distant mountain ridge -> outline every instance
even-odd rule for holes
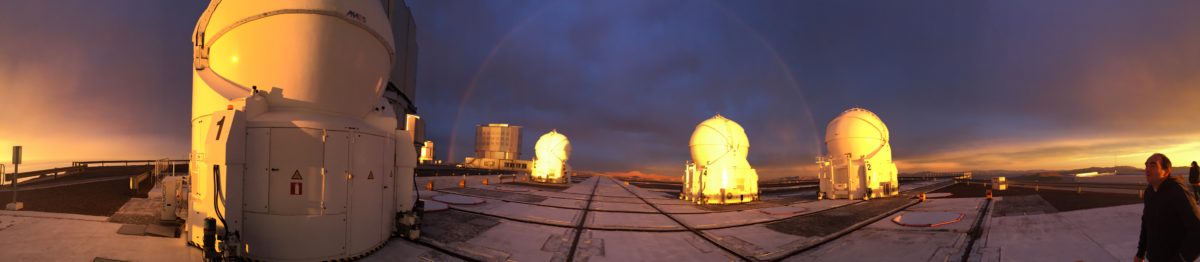
[[[988,177],[995,176],[1045,175],[1072,175],[1091,172],[1104,173],[1111,173],[1115,171],[1116,175],[1143,175],[1145,169],[1131,166],[1119,166],[1115,167],[1093,167],[1065,170],[1049,170],[1043,169],[1021,170],[979,170],[971,171],[973,176],[984,176]],[[904,173],[899,174],[903,177],[945,176],[947,175],[962,174],[962,172],[943,172],[921,171],[922,172]],[[1180,175],[1184,176],[1188,175],[1190,166],[1178,166],[1172,168],[1172,175]]]
[[[1135,175],[1140,176],[1144,174],[1144,169],[1131,166],[1118,166],[1114,167],[1092,167],[1064,170],[1033,169],[1029,170],[1007,170],[999,169],[970,171],[973,177],[982,178],[1001,176],[1012,177],[1031,175],[1052,177],[1067,176],[1072,176],[1076,174],[1093,172],[1102,173],[1111,173],[1115,170],[1116,175]],[[586,176],[601,175],[636,180],[671,182],[679,182],[679,176],[667,176],[636,171],[622,172],[599,172],[580,170],[576,170],[577,174]],[[760,178],[760,182],[767,183],[780,183],[806,181],[812,181],[817,179],[814,173],[797,176],[791,176],[776,178]],[[944,172],[920,171],[908,173],[900,173],[899,177],[951,177],[960,175],[964,172]],[[1181,176],[1187,176],[1190,166],[1172,167],[1172,175]]]

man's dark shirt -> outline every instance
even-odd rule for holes
[[[1194,261],[1200,254],[1200,212],[1188,186],[1179,177],[1169,176],[1159,187],[1156,193],[1149,185],[1144,193],[1144,204],[1138,248],[1136,255],[1155,262],[1164,261]]]
[[[1189,169],[1189,181],[1192,185],[1193,184],[1200,182],[1200,169],[1199,169],[1195,166],[1194,166]]]

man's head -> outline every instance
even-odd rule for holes
[[[1155,153],[1148,158],[1145,164],[1145,172],[1147,183],[1151,185],[1156,189],[1166,178],[1170,176],[1171,170],[1171,162],[1166,156],[1160,153]]]

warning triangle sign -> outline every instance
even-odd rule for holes
[[[300,173],[297,168],[297,170],[294,173],[291,178],[293,180],[302,180],[302,177]]]
[[[371,171],[368,176],[367,179],[372,180],[370,179],[374,179],[373,172],[374,171]]]

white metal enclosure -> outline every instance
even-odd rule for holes
[[[405,236],[415,238],[417,222],[412,181],[416,158],[412,136],[400,127],[396,109],[381,94],[391,75],[396,52],[385,1],[371,0],[335,1],[304,0],[296,1],[213,1],[198,22],[193,40],[194,50],[192,120],[192,151],[190,159],[188,209],[184,234],[192,245],[217,249],[226,255],[257,260],[288,261],[335,260],[358,257],[386,243],[402,219]],[[211,247],[204,246],[204,220],[216,218],[221,239]]]
[[[826,143],[829,155],[819,157],[817,161],[819,170],[820,190],[819,195],[824,198],[836,199],[840,198],[859,199],[893,196],[898,195],[898,171],[891,158],[890,135],[887,128],[878,116],[868,110],[860,108],[853,108],[845,111],[829,123],[826,134]]]
[[[747,161],[749,146],[748,139],[744,130],[739,124],[720,115],[717,115],[698,124],[689,142],[692,159],[686,166],[685,173],[682,179],[684,183],[681,198],[699,204],[728,204],[749,202],[759,199],[758,174]]]

